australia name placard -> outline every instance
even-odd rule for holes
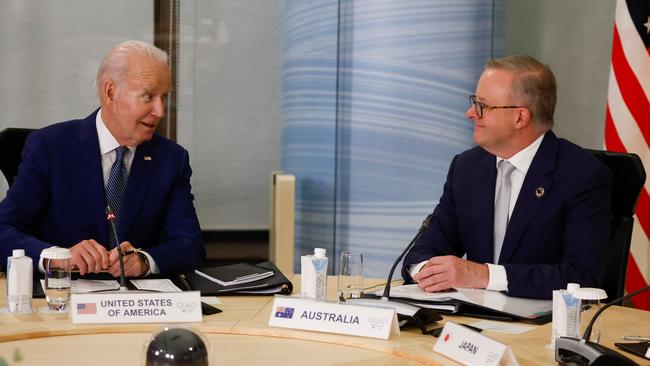
[[[93,294],[73,294],[71,298],[71,305],[70,310],[74,324],[87,323],[159,323],[182,322],[202,322],[200,292],[194,291],[166,293],[160,292],[146,292],[126,291],[122,292],[99,293]]]
[[[389,339],[391,333],[399,334],[399,330],[395,310],[391,308],[381,308],[322,302],[296,297],[276,296],[274,302],[269,321],[270,326],[334,333],[385,339]]]

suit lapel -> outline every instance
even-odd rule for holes
[[[474,232],[475,237],[473,247],[465,250],[470,250],[475,253],[470,259],[479,262],[492,262],[493,252],[493,230],[494,208],[494,201],[496,174],[496,159],[494,155],[487,153],[478,161],[479,166],[475,170],[472,179],[473,191],[472,208],[473,222],[475,223]]]
[[[549,130],[546,134],[532,162],[525,178],[507,228],[506,234],[499,259],[499,263],[508,263],[511,259],[517,247],[521,244],[520,241],[529,223],[543,200],[543,196],[538,198],[536,194],[536,190],[541,187],[547,195],[550,192],[553,182],[550,175],[555,169],[556,164],[557,144],[557,139],[553,133]]]
[[[88,183],[83,185],[83,193],[85,196],[85,201],[89,209],[97,227],[97,231],[101,235],[96,239],[101,244],[111,248],[108,242],[107,229],[108,228],[105,213],[105,195],[98,136],[95,124],[97,111],[95,111],[82,122],[77,138],[80,148],[79,156],[80,164],[75,169],[78,175],[78,181]]]
[[[155,165],[159,163],[154,157],[156,134],[153,139],[138,146],[133,160],[129,176],[127,188],[123,204],[122,213],[122,217],[120,221],[119,233],[121,241],[128,240],[128,233],[130,232],[134,219],[142,204],[152,178]]]

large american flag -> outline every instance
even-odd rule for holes
[[[605,146],[607,150],[636,153],[640,156],[647,171],[650,167],[650,31],[650,0],[618,0],[616,5],[614,34],[605,127]],[[650,184],[647,180],[638,201],[630,255],[627,272],[626,289],[628,293],[647,285],[650,280]],[[646,292],[632,299],[635,307],[650,310],[650,293]]]

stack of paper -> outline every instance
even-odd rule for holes
[[[195,273],[209,280],[224,286],[228,286],[239,285],[256,281],[270,277],[274,275],[274,271],[245,263],[239,263],[231,265],[201,269],[201,270],[195,270]]]

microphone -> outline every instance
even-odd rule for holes
[[[638,364],[625,356],[616,351],[599,344],[595,343],[589,341],[594,323],[603,311],[611,306],[630,298],[650,289],[649,285],[622,297],[609,302],[596,312],[589,323],[583,335],[582,339],[567,337],[558,338],[555,343],[555,359],[559,364],[580,365],[591,365],[595,366],[602,365],[623,365],[638,366]]]
[[[394,308],[397,313],[400,327],[414,325],[419,327],[423,334],[428,334],[425,324],[442,320],[442,318],[434,309],[423,308],[403,302],[390,300],[390,285],[395,270],[398,264],[430,226],[435,216],[435,211],[424,219],[421,226],[416,235],[397,258],[390,269],[386,284],[382,297],[377,299],[373,294],[370,298],[366,297],[359,299],[348,299],[345,303],[349,303],[374,307],[390,308]]]
[[[390,299],[390,291],[392,278],[395,270],[397,266],[404,256],[407,254],[422,235],[430,226],[434,216],[434,213],[431,213],[424,219],[418,232],[412,240],[403,251],[397,258],[393,264],[391,268],[388,276],[386,285],[383,292],[382,299],[386,300]]]
[[[125,275],[123,256],[124,255],[119,242],[117,234],[116,225],[115,220],[116,222],[117,217],[116,213],[111,209],[110,205],[107,205],[105,212],[106,212],[106,217],[110,224],[111,229],[115,238],[115,246],[117,249],[120,267],[120,291],[126,291],[127,289]]]

